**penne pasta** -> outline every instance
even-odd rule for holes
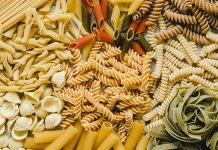
[[[127,52],[129,49],[131,45],[132,40],[133,42],[134,34],[134,30],[131,28],[129,28],[125,36],[122,47],[121,48],[123,51],[123,53]]]
[[[114,29],[117,29],[119,21],[120,15],[120,9],[118,5],[115,5],[112,12],[111,17],[111,23]]]
[[[151,47],[147,40],[145,38],[143,34],[139,34],[137,38],[138,43],[140,44],[144,51],[151,51]]]
[[[126,6],[122,3],[117,4],[119,5],[120,11],[125,12],[127,12],[129,8],[127,7],[129,6]]]
[[[112,27],[106,22],[104,24],[104,31],[109,34],[113,39],[114,37],[114,31]]]
[[[90,17],[90,31],[93,31],[94,28],[97,28],[97,24],[96,19],[94,12],[93,11]]]
[[[111,44],[113,44],[113,40],[111,36],[105,32],[102,31],[96,28],[92,31],[94,31],[98,38],[99,39],[104,42]]]
[[[115,45],[121,45],[123,41],[123,37],[122,39],[121,34],[119,30],[117,29],[114,34],[114,39]]]
[[[128,10],[128,15],[134,14],[139,7],[141,6],[144,1],[145,0],[134,0],[131,4]]]
[[[98,26],[102,31],[104,27],[104,18],[101,6],[99,2],[100,1],[97,1],[94,6],[94,10],[97,22]]]
[[[132,20],[131,16],[126,14],[124,18],[123,25],[122,26],[122,30],[120,31],[123,31],[127,29],[128,27],[129,29],[129,26]]]
[[[95,140],[97,135],[97,132],[91,131],[87,131],[86,135],[84,139],[83,148],[82,150],[92,150],[94,145]]]
[[[144,132],[144,122],[142,121],[136,121],[138,122],[134,122],[133,126],[128,136],[125,144],[124,145],[125,149],[128,150],[134,150],[138,141],[141,137]]]
[[[101,5],[102,13],[104,17],[104,19],[107,19],[108,5],[108,0],[101,0]]]
[[[90,15],[85,6],[84,5],[83,3],[82,6],[82,22],[84,27],[87,32],[90,32]]]
[[[145,32],[146,28],[146,18],[143,18],[143,19],[140,23],[137,30],[136,29],[136,34],[143,33]]]
[[[40,143],[35,143],[34,138],[32,137],[28,137],[26,138],[25,139],[24,144],[24,148],[31,149],[36,149],[37,150],[44,149],[51,143],[42,143],[38,144]]]
[[[89,34],[81,38],[76,40],[76,41],[70,43],[69,48],[73,49],[78,48],[85,45],[94,40],[96,36],[93,34]]]
[[[56,139],[45,148],[45,150],[59,150],[66,144],[74,137],[75,137],[78,132],[78,130],[71,125],[71,126],[68,127],[65,132]]]
[[[37,143],[47,143],[52,142],[56,139],[61,135],[64,134],[65,130],[55,130],[51,131],[47,131],[39,132],[34,133],[34,142]]]
[[[96,149],[104,140],[108,135],[109,137],[109,135],[112,131],[113,129],[112,124],[108,122],[104,122],[101,127],[97,134],[96,141],[95,139],[94,149]]]
[[[67,9],[69,13],[73,13],[75,11],[76,7],[75,2],[76,4],[76,0],[67,0]]]
[[[73,5],[77,6],[75,8],[75,12],[79,19],[82,20],[82,4],[81,0],[75,0],[75,4]]]
[[[107,137],[99,146],[97,149],[98,150],[109,150],[115,145],[119,142],[119,137],[114,133],[110,133],[109,137],[108,135]]]
[[[125,14],[123,12],[120,16],[118,23],[118,26],[117,28],[120,32],[122,29],[122,28],[124,21]]]
[[[75,149],[76,146],[81,137],[83,131],[83,127],[81,125],[80,121],[77,121],[74,126],[78,131],[75,137],[68,142],[63,148],[65,150],[70,150]]]
[[[87,1],[88,0],[82,0],[82,2],[88,12],[91,14],[93,9],[93,6],[90,6]]]
[[[113,147],[114,150],[125,150],[125,148],[122,142],[119,140]]]
[[[131,27],[134,31],[134,33],[135,33],[139,26],[140,22],[132,21],[129,27],[130,29]]]
[[[92,50],[93,45],[94,45],[95,40],[94,40],[90,42],[83,47],[83,57],[86,61],[87,60],[91,50]]]
[[[110,0],[110,1],[112,4],[123,3],[130,3],[134,0]]]
[[[135,52],[136,52],[141,55],[144,55],[145,53],[141,46],[139,46],[141,45],[136,42],[132,42],[131,46]]]
[[[84,145],[84,144],[85,140],[84,142],[86,135],[87,132],[83,130],[82,134],[77,145],[76,150],[82,150]]]
[[[136,149],[137,150],[146,150],[147,148],[148,143],[149,141],[149,137],[147,133],[146,135],[142,135],[140,139],[137,144]]]

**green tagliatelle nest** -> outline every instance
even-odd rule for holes
[[[218,124],[218,98],[211,95],[209,91],[206,88],[202,87],[197,86],[193,87],[184,87],[180,89],[177,95],[172,101],[167,110],[165,116],[165,128],[168,133],[177,140],[190,143],[197,142],[201,141],[208,137]]]
[[[207,141],[208,148],[209,146],[211,150],[217,150],[218,148],[218,130],[217,128],[216,133],[215,131]]]

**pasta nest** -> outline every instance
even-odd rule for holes
[[[173,137],[178,140],[189,143],[195,142],[199,142],[203,140],[208,137],[211,133],[218,125],[218,104],[217,102],[218,98],[211,95],[211,93],[204,87],[196,86],[192,86],[194,87],[181,87],[177,95],[172,101],[169,106],[165,114],[165,128],[168,133]]]

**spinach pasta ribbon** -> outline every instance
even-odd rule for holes
[[[212,137],[208,139],[207,142],[208,148],[209,146],[211,150],[217,150],[218,148],[218,128],[215,133],[214,131],[214,133],[210,136]]]
[[[181,87],[177,95],[172,101],[169,106],[166,112],[164,121],[165,123],[165,128],[168,133],[174,138],[180,141],[189,143],[198,142],[202,141],[203,140],[208,137],[218,124],[218,98],[211,95],[209,91],[204,87],[196,86],[192,86],[194,87]]]

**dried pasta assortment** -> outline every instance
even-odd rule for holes
[[[82,0],[43,0],[17,1],[5,0],[0,3],[0,116],[0,148],[13,150],[22,149],[71,150],[102,150],[106,149],[123,150],[132,150],[183,149],[198,150],[205,149],[218,150],[217,134],[218,124],[218,89],[218,33],[218,3],[213,0]]]

